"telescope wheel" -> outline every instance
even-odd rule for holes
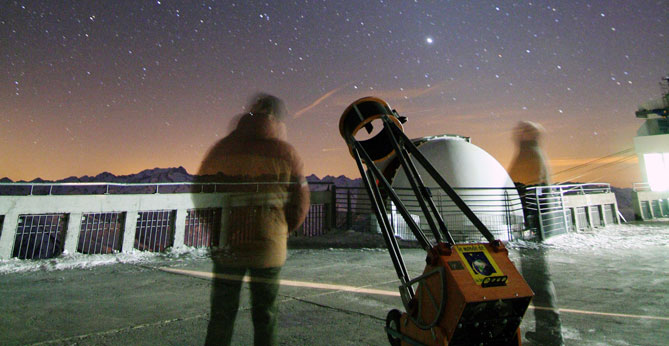
[[[402,314],[399,310],[393,309],[388,312],[386,319],[386,328],[394,330],[400,333],[400,321]],[[401,346],[401,339],[395,337],[388,332],[388,338],[391,346]]]

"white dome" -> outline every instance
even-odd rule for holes
[[[464,139],[443,136],[428,139],[418,147],[421,152],[452,187],[490,187],[494,188],[505,187],[513,188],[515,185],[502,165],[493,157],[482,149]],[[410,187],[404,172],[400,171],[395,176],[392,183],[393,187]],[[425,185],[429,187],[437,187],[437,184],[421,166],[417,164],[419,173],[423,179]]]
[[[495,158],[463,137],[443,135],[413,140],[419,150],[489,229],[498,240],[509,240],[509,231],[522,229],[523,215],[518,194],[514,184],[507,172]],[[425,186],[429,188],[435,203],[455,241],[478,241],[482,236],[420,164],[413,159]],[[398,164],[391,162],[397,158],[392,157],[381,165],[393,188],[407,207],[421,219],[421,226],[427,235],[431,234],[422,214],[405,173],[401,167],[394,172],[390,172]]]

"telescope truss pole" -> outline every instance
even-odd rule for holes
[[[392,132],[397,126],[389,120],[387,116],[382,116],[384,127],[389,128],[388,136],[393,147],[409,181],[422,211],[426,218],[433,234],[437,242],[443,242],[442,235],[446,237],[447,242],[451,245],[456,244],[445,224],[442,217],[438,211],[431,196],[406,149],[407,146],[414,146],[412,142],[402,139],[398,140]]]
[[[447,194],[451,199],[486,239],[491,243],[495,241],[495,239],[493,235],[455,191],[436,170],[425,156],[413,145],[409,145],[405,146],[411,154],[412,154],[428,173]],[[395,126],[389,126],[394,135],[398,136],[400,140],[405,142],[410,140],[402,131]]]
[[[397,274],[402,284],[402,287],[406,287],[406,283],[411,281],[399,248],[397,241],[393,235],[392,228],[388,219],[378,186],[374,182],[374,174],[370,171],[365,172],[359,152],[359,145],[356,140],[353,144],[357,144],[351,149],[372,205],[373,210],[381,228],[381,232],[386,243],[392,261]],[[410,299],[414,297],[414,293],[412,287],[408,286],[407,293]],[[362,152],[366,154],[365,150],[361,148]],[[373,162],[370,164],[373,166]]]
[[[359,142],[355,141],[352,144],[357,151],[358,155],[361,155],[367,164],[368,169],[378,181],[379,185],[383,186],[388,193],[391,199],[421,246],[426,251],[433,247],[433,245],[425,236],[418,224],[414,221],[406,207],[384,176],[380,170],[376,166],[371,158]]]

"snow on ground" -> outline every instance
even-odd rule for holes
[[[77,253],[73,254],[64,253],[60,256],[52,259],[32,260],[22,260],[15,258],[7,260],[0,260],[0,275],[12,273],[39,271],[49,271],[71,269],[86,269],[104,265],[109,265],[118,263],[133,264],[146,264],[150,263],[172,261],[186,259],[205,258],[209,256],[209,249],[200,248],[185,247],[181,249],[170,249],[164,253],[157,253],[138,251],[134,251],[127,253],[103,254],[90,255]]]
[[[509,242],[507,246],[511,248],[544,248],[561,250],[566,252],[597,248],[600,249],[642,249],[654,246],[664,246],[669,247],[669,220],[662,220],[654,222],[634,223],[612,225],[607,227],[568,233],[552,237],[541,243],[537,243],[532,241],[516,240]]]
[[[593,249],[644,249],[650,247],[663,246],[669,248],[669,218],[655,222],[633,223],[608,226],[608,227],[569,233],[549,238],[543,243],[521,240],[514,240],[506,245],[510,248],[542,248],[559,250],[567,253]],[[41,260],[20,260],[15,258],[6,260],[0,260],[0,275],[4,274],[37,271],[48,271],[72,269],[85,269],[103,265],[109,265],[118,263],[133,264],[145,264],[166,262],[191,259],[207,258],[210,253],[208,249],[186,247],[182,249],[170,249],[164,253],[154,253],[137,251],[104,255],[69,254],[65,253],[57,258]]]

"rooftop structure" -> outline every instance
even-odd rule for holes
[[[660,99],[652,100],[640,106],[639,110],[635,112],[637,118],[647,119],[639,129],[634,140],[634,146],[637,154],[642,175],[644,182],[640,184],[635,184],[635,211],[638,219],[646,219],[668,215],[669,207],[669,118],[669,76],[663,78],[661,85],[663,95]]]

